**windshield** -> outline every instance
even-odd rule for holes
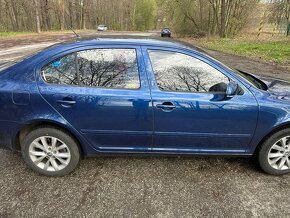
[[[245,72],[238,70],[235,71],[235,72],[244,78],[257,88],[263,90],[265,90],[265,92],[268,88],[266,84],[262,81],[254,76]]]

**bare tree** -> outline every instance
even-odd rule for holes
[[[63,30],[69,27],[77,29],[95,29],[97,24],[106,24],[109,29],[118,30],[147,30],[162,26],[171,26],[177,33],[189,35],[192,34],[217,34],[223,37],[234,35],[244,27],[248,20],[249,16],[254,9],[259,0],[32,0],[0,0],[0,31],[36,31],[58,29]],[[274,0],[279,6],[279,14],[289,21],[289,0]]]
[[[255,9],[259,1],[260,0],[174,0],[170,1],[166,0],[158,0],[158,5],[164,8],[164,13],[158,16],[166,16],[171,26],[173,26],[175,31],[181,34],[213,34],[217,34],[221,37],[225,37],[234,35],[244,27],[250,17],[251,12]],[[169,7],[169,11],[165,9]]]
[[[270,11],[272,12],[269,15],[270,21],[274,23],[279,26],[285,26],[287,36],[290,35],[290,0],[272,0],[271,2],[272,6]]]
[[[34,0],[35,6],[35,12],[36,26],[37,33],[40,33],[41,31],[40,23],[39,8],[39,0]]]

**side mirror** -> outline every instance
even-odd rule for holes
[[[237,91],[238,87],[238,84],[236,82],[232,81],[230,81],[227,86],[226,91],[226,96],[231,97],[235,95]]]

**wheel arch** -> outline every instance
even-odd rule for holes
[[[76,132],[71,130],[61,123],[48,120],[37,120],[32,122],[31,122],[21,127],[18,131],[15,138],[14,145],[16,150],[21,150],[21,145],[20,143],[23,138],[30,132],[34,129],[35,129],[42,126],[47,126],[57,128],[62,130],[69,134],[77,143],[82,156],[86,154],[86,151],[83,146],[82,140],[78,139],[80,138],[75,135],[77,135]]]
[[[285,129],[289,128],[290,130],[290,121],[286,122],[277,126],[270,131],[259,141],[257,145],[254,149],[254,154],[256,154],[256,153],[263,144],[269,137],[278,132],[284,129]]]

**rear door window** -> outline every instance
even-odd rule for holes
[[[136,89],[140,88],[140,83],[136,50],[134,49],[93,49],[91,50],[86,50],[70,54],[57,59],[42,68],[42,77],[44,81],[51,84],[75,85],[94,87],[114,88],[125,89]]]
[[[134,49],[92,49],[94,50],[89,50],[78,52],[78,60],[80,79],[81,84],[85,86],[101,87],[110,88],[133,89],[138,89],[140,86],[138,67],[136,52]]]

